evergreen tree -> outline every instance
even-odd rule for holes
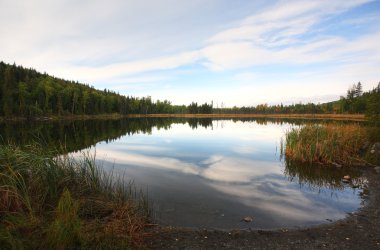
[[[366,114],[370,120],[378,126],[380,125],[380,81],[378,85],[372,92],[370,96],[369,94],[368,105],[368,106]]]
[[[359,81],[357,85],[356,84],[355,93],[355,97],[357,97],[361,96],[363,92],[362,89],[362,85],[360,81]]]

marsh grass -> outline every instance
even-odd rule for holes
[[[132,183],[125,184],[122,177],[104,171],[95,164],[95,156],[85,154],[78,158],[60,154],[56,151],[47,149],[37,143],[21,148],[14,145],[0,146],[0,247],[7,249],[40,249],[49,248],[56,249],[79,248],[99,249],[136,247],[140,248],[144,246],[144,239],[147,235],[145,226],[149,223],[151,216],[150,208],[146,198],[141,192],[137,192]]]
[[[282,143],[281,148],[282,154],[290,159],[302,162],[327,164],[336,163],[347,165],[351,165],[357,161],[361,161],[360,148],[364,145],[369,142],[370,139],[366,128],[357,124],[316,124],[312,125],[308,124],[301,127],[293,128],[286,132],[285,138]]]

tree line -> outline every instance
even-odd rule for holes
[[[308,103],[304,104],[300,103],[288,105],[280,104],[276,105],[260,104],[256,106],[224,108],[213,108],[213,102],[201,104],[194,102],[187,106],[183,105],[172,105],[170,101],[153,101],[150,96],[139,98],[131,96],[125,96],[110,90],[98,90],[91,86],[54,77],[47,74],[40,73],[35,70],[0,62],[0,116],[13,116],[32,117],[46,115],[93,115],[115,113],[123,115],[134,114],[250,114],[335,114],[353,113],[365,114],[373,120],[380,120],[380,82],[376,88],[364,93],[361,81],[349,88],[346,96],[342,96],[339,100],[321,104]]]
[[[363,93],[361,81],[348,88],[346,96],[341,96],[339,100],[320,104],[309,103],[303,104],[301,103],[288,105],[278,104],[276,105],[260,104],[256,106],[249,106],[226,108],[214,108],[213,112],[221,114],[365,114],[373,120],[380,120],[380,81],[376,87],[369,91]]]
[[[65,80],[51,76],[45,73],[40,73],[35,70],[0,62],[0,116],[16,116],[31,117],[45,115],[91,115],[111,113],[118,113],[122,115],[133,114],[154,114],[199,113],[212,113],[212,105],[206,103],[201,105],[194,103],[188,106],[182,105],[173,105],[167,100],[162,101],[158,100],[154,102],[150,96],[140,98],[129,96],[125,96],[106,89],[102,90],[98,90],[91,86],[72,81]]]

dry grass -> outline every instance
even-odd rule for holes
[[[321,125],[306,125],[302,127],[294,128],[287,132],[282,147],[282,152],[285,156],[297,161],[313,163],[311,162],[324,163],[338,163],[348,165],[350,165],[360,159],[359,150],[364,144],[368,143],[369,139],[367,131],[365,127],[355,124],[344,125],[330,124],[323,124]]]

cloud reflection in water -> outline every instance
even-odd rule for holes
[[[322,187],[320,193],[303,189],[297,182],[290,182],[284,175],[284,168],[275,153],[279,135],[290,125],[260,125],[253,123],[234,123],[229,121],[224,123],[223,127],[215,127],[211,130],[203,129],[193,130],[183,125],[172,126],[172,130],[164,131],[156,131],[151,135],[136,135],[124,137],[118,141],[110,144],[98,144],[96,148],[97,158],[115,165],[118,170],[125,171],[130,178],[134,178],[135,182],[151,187],[153,199],[158,201],[165,211],[172,211],[163,214],[163,221],[180,226],[200,226],[226,228],[247,226],[235,223],[244,216],[249,215],[256,217],[252,227],[267,228],[313,224],[323,222],[327,219],[337,219],[345,216],[345,212],[353,211],[360,205],[360,199],[351,189],[345,190],[332,190]],[[214,211],[223,211],[223,218],[218,217],[220,213]]]

